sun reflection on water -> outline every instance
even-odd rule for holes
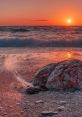
[[[65,52],[64,56],[65,56],[66,59],[73,59],[74,55],[73,52]]]

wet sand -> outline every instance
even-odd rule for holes
[[[30,95],[26,95],[25,92],[25,87],[24,87],[22,82],[18,81],[15,75],[15,72],[17,72],[20,77],[24,80],[31,83],[33,75],[35,74],[38,69],[47,64],[60,61],[66,59],[64,55],[65,51],[68,51],[66,50],[59,51],[55,51],[52,49],[43,50],[31,49],[21,49],[21,52],[20,49],[1,49],[0,52],[0,117],[39,117],[42,111],[51,111],[55,112],[55,115],[52,117],[82,117],[82,93],[81,91],[71,92],[61,92],[53,91],[41,92],[38,94]],[[74,55],[75,58],[77,58],[77,56],[80,60],[82,56],[78,56]],[[78,49],[77,53],[81,53],[80,49],[79,51]],[[77,51],[71,50],[72,52],[76,52]],[[61,109],[59,110],[58,108],[60,107]]]

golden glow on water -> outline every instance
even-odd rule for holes
[[[65,56],[67,59],[72,59],[73,57],[73,53],[71,52],[67,52],[66,51]]]

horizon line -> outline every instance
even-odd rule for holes
[[[47,26],[45,27],[49,26],[60,27],[82,27],[82,25],[4,25],[0,25],[0,27],[15,27],[13,26],[22,27],[24,26],[25,27],[29,26],[30,27],[35,26],[39,27],[40,26],[42,27]]]

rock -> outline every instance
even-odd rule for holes
[[[60,101],[60,105],[62,105],[66,104],[66,101]]]
[[[70,60],[64,61],[57,63],[53,63],[46,66],[39,70],[35,75],[33,79],[32,85],[34,86],[29,88],[28,88],[26,92],[29,94],[33,94],[37,93],[41,91],[46,91],[51,89],[60,90],[71,90],[69,89],[74,90],[79,89],[81,88],[82,90],[82,61],[75,59],[74,60]],[[37,87],[39,88],[36,88]]]
[[[61,90],[59,89],[65,89],[63,90],[68,89],[73,89],[71,88],[76,89],[78,89],[76,88],[82,87],[82,76],[81,78],[82,74],[82,61],[78,60],[72,60],[68,61],[65,61],[58,64],[52,72],[48,78],[47,82],[46,87],[50,89],[51,88],[57,89]]]
[[[42,100],[38,100],[35,102],[36,104],[43,103],[45,102]]]
[[[24,111],[20,111],[21,114],[24,114]]]
[[[31,102],[26,100],[25,103],[29,103]]]
[[[40,92],[40,88],[32,87],[26,89],[26,94],[35,94]]]
[[[46,117],[50,116],[50,117],[59,113],[51,111],[43,111],[42,113],[41,111],[41,115],[42,117]]]
[[[64,106],[60,106],[60,108],[59,106],[57,110],[60,111],[62,111],[66,108]]]
[[[55,66],[55,63],[51,64],[50,64],[46,66],[45,66],[38,71],[35,75],[33,79],[32,85],[33,84],[34,86],[38,86],[42,88],[43,86],[45,89],[45,86],[47,82],[49,76],[53,70]]]

